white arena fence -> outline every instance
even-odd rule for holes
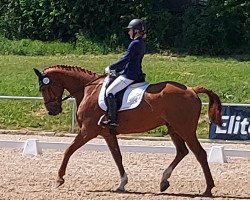
[[[72,103],[71,116],[71,129],[70,127],[71,133],[74,133],[75,119],[76,105],[75,100],[74,98],[70,98],[66,100],[69,101]],[[40,100],[40,101],[44,99],[41,97],[35,97],[19,96],[0,96],[0,99],[10,99],[15,100],[13,99],[20,100]],[[226,103],[221,105],[230,106],[250,106],[250,104],[242,104],[230,103]],[[209,104],[207,103],[203,103],[201,104],[206,106]]]
[[[35,156],[42,153],[42,150],[49,149],[60,150],[60,151],[64,150],[69,147],[70,143],[62,142],[48,142],[40,141],[36,139],[28,139],[25,141],[18,141],[4,140],[0,140],[0,148],[15,148],[22,149],[24,155],[31,155]],[[208,162],[224,163],[227,162],[227,157],[241,157],[250,158],[250,150],[232,149],[224,149],[224,146],[213,146],[210,148],[205,148],[208,155]],[[154,153],[175,154],[176,152],[175,146],[157,146],[135,145],[119,145],[122,152],[150,153]],[[109,150],[106,144],[87,143],[78,150],[83,151],[98,151],[100,152],[109,151]]]

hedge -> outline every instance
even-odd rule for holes
[[[182,10],[172,12],[164,0],[141,0],[125,1],[109,0],[105,1],[99,0],[77,0],[73,1],[67,0],[1,0],[0,5],[1,10],[0,17],[0,34],[5,37],[11,39],[30,39],[46,41],[59,41],[75,43],[80,35],[114,50],[119,46],[125,47],[128,43],[128,38],[127,33],[123,29],[132,18],[141,18],[145,20],[148,32],[149,51],[162,51],[169,50],[183,51],[194,54],[207,54],[211,55],[226,54],[237,52],[244,52],[250,49],[250,2],[247,0],[230,0],[226,1],[218,0],[208,0],[206,5],[200,5],[198,0],[190,0],[188,4],[183,4]]]

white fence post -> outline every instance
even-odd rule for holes
[[[224,150],[224,146],[212,146],[210,150],[208,158],[208,162],[210,163],[214,162],[215,163],[226,163],[227,161]]]
[[[70,100],[72,101],[72,105],[71,120],[71,133],[74,133],[75,119],[76,112],[75,114],[76,110],[76,104],[75,99]]]
[[[42,149],[39,144],[37,139],[27,139],[24,145],[23,151],[23,155],[35,155],[35,156],[42,153]]]

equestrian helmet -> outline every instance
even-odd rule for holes
[[[132,19],[126,28],[129,29],[136,29],[140,31],[145,31],[145,27],[144,22],[140,19],[133,19],[133,21]]]

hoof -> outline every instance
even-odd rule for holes
[[[63,183],[64,185],[64,179],[62,178],[58,178],[56,182],[56,188],[60,187]]]
[[[202,195],[202,196],[207,197],[213,197],[212,192],[210,191],[205,191]]]
[[[169,181],[165,180],[164,180],[162,182],[161,180],[160,188],[160,192],[163,192],[164,191],[170,186]]]
[[[115,192],[120,193],[124,193],[125,191],[125,189],[123,188],[117,188],[115,191]]]

